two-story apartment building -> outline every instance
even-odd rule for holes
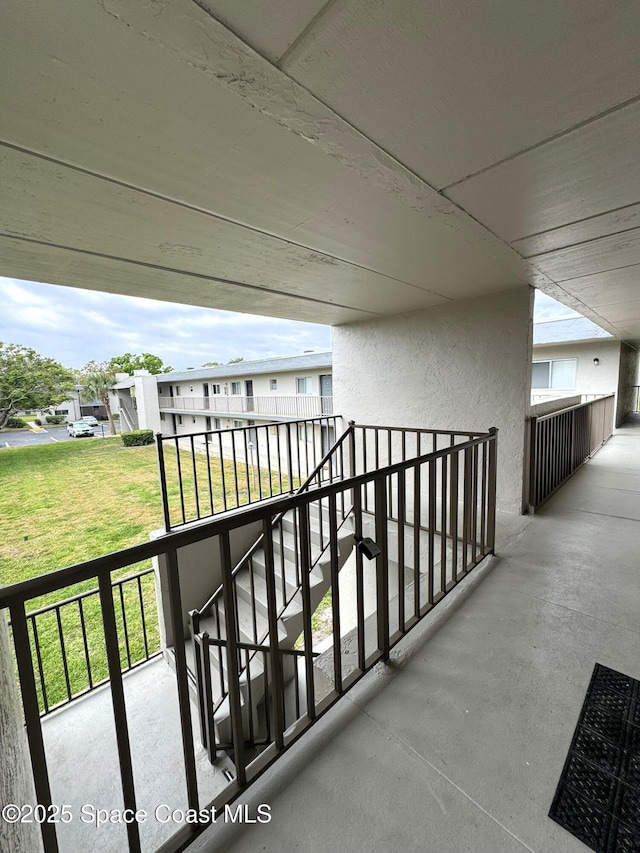
[[[177,434],[251,426],[258,422],[293,420],[332,414],[332,396],[331,351],[244,362],[164,374],[157,377],[157,400],[162,432]]]

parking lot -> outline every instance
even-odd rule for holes
[[[71,440],[75,441],[86,440],[92,440],[91,438],[81,439],[73,439],[67,432],[66,425],[61,426],[48,426],[37,432],[33,432],[29,429],[23,430],[3,430],[0,434],[0,449],[50,443]],[[109,433],[109,425],[101,423],[95,430],[95,438],[107,437]]]

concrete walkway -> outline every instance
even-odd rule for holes
[[[391,663],[377,667],[256,784],[244,801],[254,808],[262,802],[271,806],[271,823],[242,827],[216,824],[189,849],[203,853],[243,853],[405,851],[444,853],[585,853],[586,847],[547,817],[595,662],[599,662],[640,680],[640,423],[626,425],[543,509],[534,520],[495,560],[475,589],[428,642],[422,625],[394,653]]]

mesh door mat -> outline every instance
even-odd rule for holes
[[[551,818],[597,853],[640,853],[640,682],[609,668],[596,664],[569,751],[549,813]]]

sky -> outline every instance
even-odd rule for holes
[[[331,348],[331,329],[326,326],[197,307],[0,277],[0,341],[28,346],[70,368],[79,369],[91,360],[101,362],[125,353],[154,353],[175,370],[200,367],[207,361],[227,362],[238,357],[250,360],[283,355],[299,354],[306,350],[327,350]],[[579,315],[537,290],[534,318],[537,322]]]

